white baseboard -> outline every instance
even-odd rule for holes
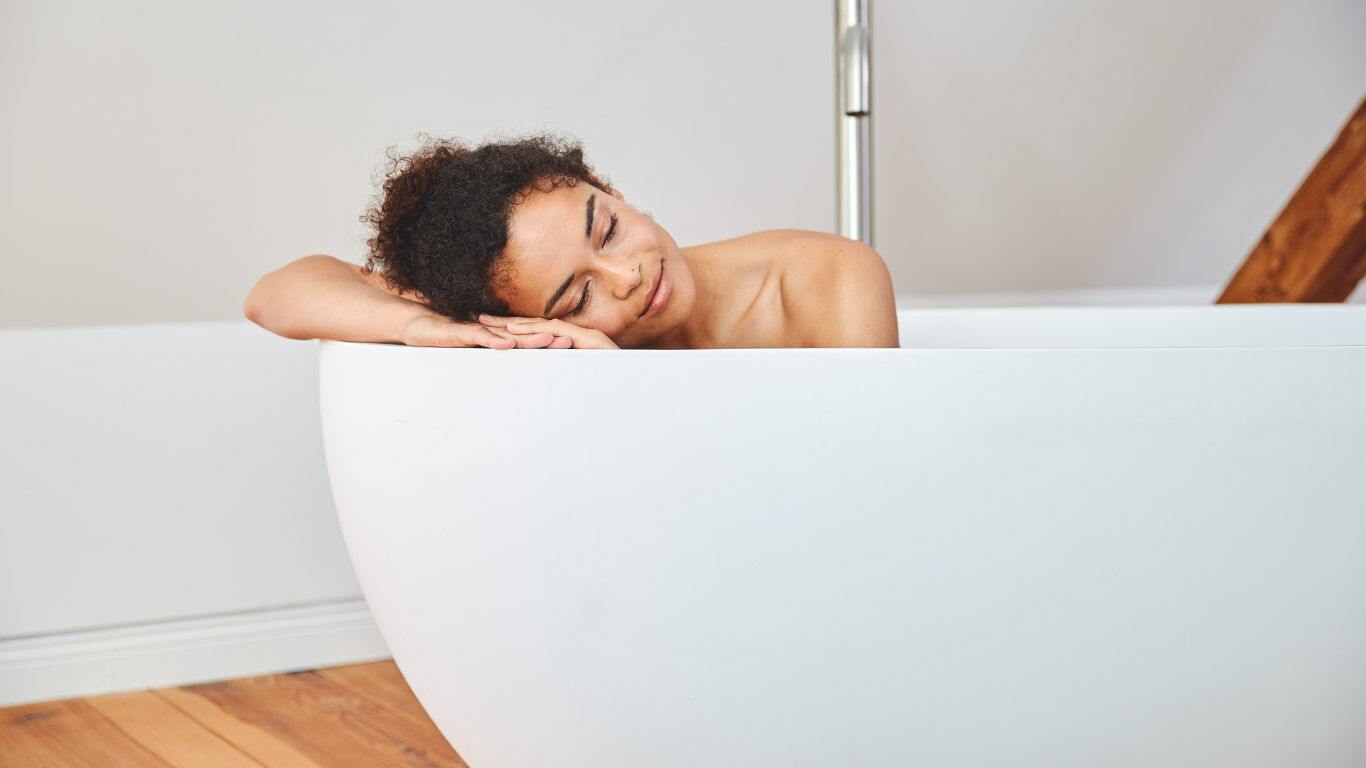
[[[390,658],[390,654],[363,599],[352,600],[189,619],[0,640],[0,706],[80,696],[194,683]]]

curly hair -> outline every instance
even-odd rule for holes
[[[457,320],[473,321],[478,313],[511,314],[507,304],[494,293],[493,284],[508,285],[513,278],[502,258],[508,239],[509,219],[513,210],[532,191],[546,191],[583,182],[601,185],[585,161],[579,143],[546,134],[470,148],[455,140],[423,138],[424,146],[406,157],[390,146],[381,192],[360,220],[373,228],[365,269],[380,272],[388,285],[396,289],[421,292],[432,310]]]

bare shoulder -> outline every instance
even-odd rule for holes
[[[866,247],[862,243],[825,232],[795,229],[774,229],[756,232],[724,241],[723,244],[732,244],[750,249],[766,248],[769,253],[778,254],[783,261],[791,261],[814,257],[845,245]]]
[[[875,249],[859,241],[828,233],[799,230],[773,230],[755,234],[782,256],[778,265],[783,305],[798,345],[817,347],[895,347],[899,345],[896,321],[895,296],[888,268]]]

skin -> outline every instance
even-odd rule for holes
[[[595,179],[548,190],[529,190],[510,215],[508,244],[502,256],[510,278],[492,287],[515,313],[507,317],[482,316],[479,322],[459,322],[432,311],[420,293],[392,289],[381,275],[325,255],[306,256],[261,277],[244,304],[244,315],[259,325],[286,338],[400,343],[415,346],[512,348],[647,349],[827,347],[898,347],[894,294],[886,265],[871,247],[836,235],[798,230],[773,230],[681,249],[665,229],[630,205],[621,193]],[[673,290],[661,312],[642,318],[641,312],[662,269]],[[572,274],[573,280],[547,313],[546,302]],[[594,213],[591,230],[585,238],[586,212],[591,197]],[[588,290],[588,301],[580,313],[570,314]]]
[[[897,346],[895,302],[885,264],[870,247],[838,236],[795,230],[777,230],[681,249],[665,229],[628,203],[620,192],[600,182],[533,192],[512,212],[505,258],[512,280],[494,287],[515,314],[511,317],[480,316],[484,326],[519,334],[551,332],[562,346],[567,335],[574,347],[679,349],[724,347]],[[668,304],[659,313],[640,317],[661,269],[672,286]],[[546,302],[572,274],[573,280],[547,313]],[[585,238],[587,206],[593,206],[592,228]],[[587,290],[588,298],[581,311],[572,314]],[[597,331],[600,336],[578,334],[575,328]]]

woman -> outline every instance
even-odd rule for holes
[[[622,194],[591,172],[578,145],[546,135],[470,148],[451,141],[431,141],[411,156],[393,158],[379,202],[363,217],[375,230],[365,268],[320,255],[302,258],[262,277],[245,301],[245,316],[278,335],[298,339],[322,338],[445,347],[558,348],[891,347],[898,346],[894,296],[889,274],[877,252],[860,242],[828,234],[795,230],[775,230],[681,249],[661,226],[626,202]]]

